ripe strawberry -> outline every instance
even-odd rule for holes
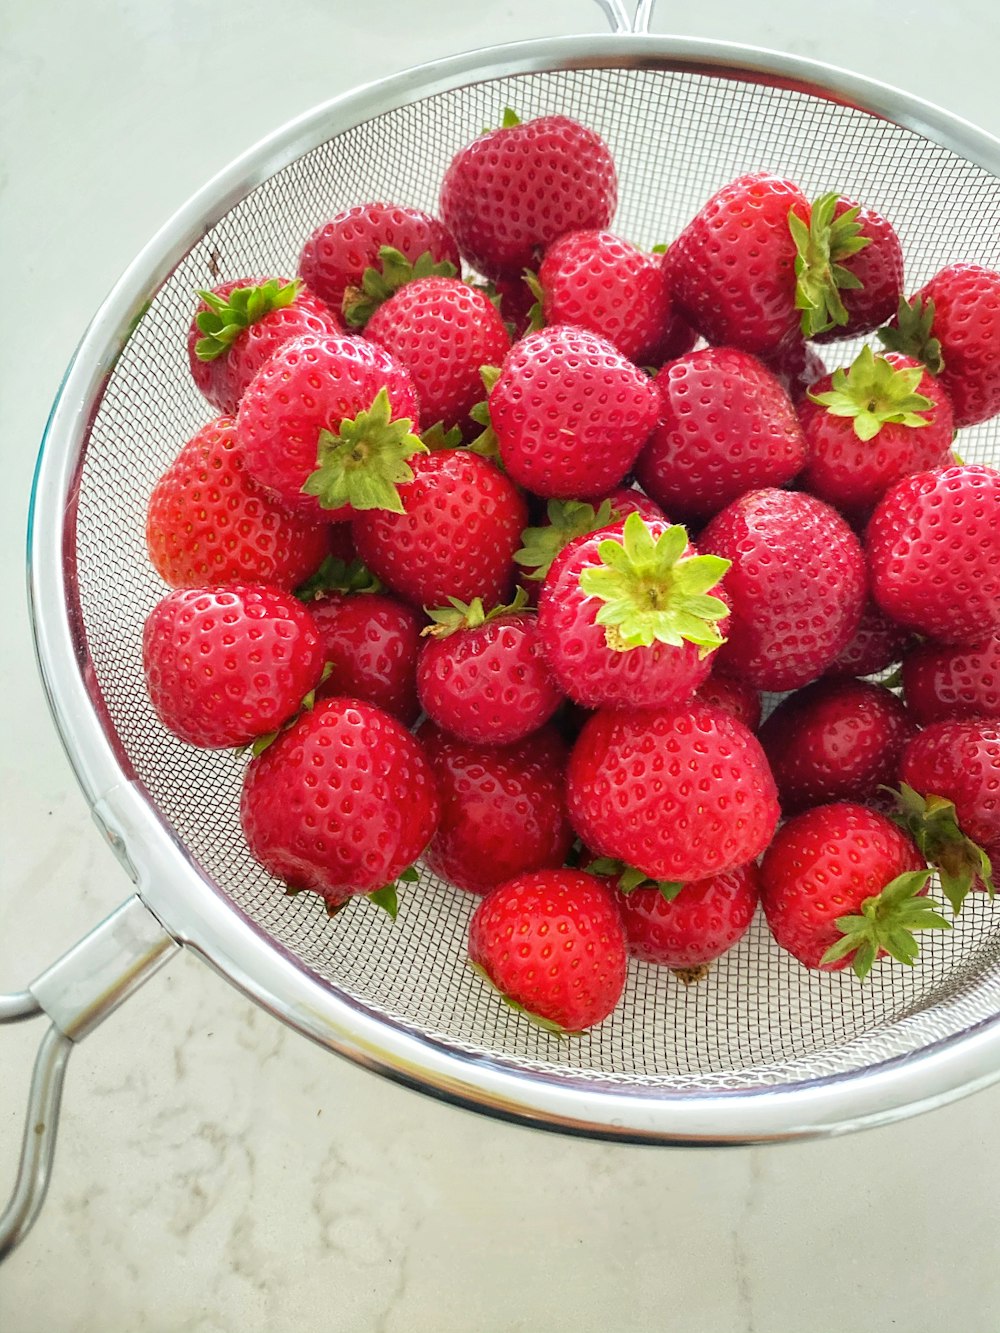
[[[849,515],[866,516],[885,491],[904,476],[943,464],[949,457],[953,433],[951,406],[942,387],[915,360],[893,353],[876,357],[866,345],[848,370],[838,370],[814,384],[798,408],[810,455],[798,484]]]
[[[521,338],[534,327],[535,311],[537,300],[536,293],[521,274],[502,274],[494,278],[486,289],[488,294],[492,291],[493,297],[498,300],[498,309],[513,340]]]
[[[915,647],[904,657],[901,671],[904,696],[911,713],[921,726],[934,722],[978,717],[1000,719],[1000,632],[981,643],[970,647],[952,647],[926,643]]]
[[[572,751],[567,772],[567,810],[579,837],[598,855],[624,860],[653,879],[686,882],[718,874],[753,860],[769,843],[780,813],[776,789],[762,749],[751,733],[727,713],[697,703],[685,709],[659,712],[643,711],[597,712],[584,726]]]
[[[426,448],[418,438],[417,400],[409,374],[381,349],[351,337],[309,338],[285,344],[260,371],[243,395],[237,419],[237,437],[251,475],[298,512],[333,521],[350,518],[356,510],[383,508],[401,512],[397,484],[413,477],[407,459]]]
[[[945,643],[974,645],[1000,629],[1000,565],[996,535],[1000,525],[1000,472],[978,465],[959,465],[918,473],[903,479],[884,495],[867,526],[865,540],[873,597],[884,612],[901,624]]]
[[[467,602],[478,595],[489,606],[506,601],[512,589],[514,574],[513,557],[527,519],[527,506],[514,484],[488,460],[466,450],[446,449],[413,458],[413,480],[400,486],[402,513],[380,509],[357,514],[353,526],[356,547],[363,561],[394,593],[419,606],[442,607],[451,596]]]
[[[833,327],[809,333],[810,337],[821,343],[857,337],[875,330],[891,318],[896,311],[903,291],[903,255],[900,240],[890,222],[872,208],[857,204],[841,196],[836,199],[832,217],[835,223],[854,208],[853,220],[858,229],[856,235],[865,242],[864,247],[838,260],[840,270],[850,276],[838,293],[848,316],[847,323],[834,323]]]
[[[905,706],[889,689],[863,680],[823,680],[811,684],[783,700],[760,729],[760,738],[777,785],[783,813],[790,814],[811,806],[837,801],[864,802],[882,786],[896,782],[903,745],[916,730]]]
[[[330,549],[332,527],[313,523],[286,508],[248,475],[231,417],[219,417],[201,428],[186,444],[153,488],[147,510],[146,539],[149,558],[165,583],[176,588],[240,582],[261,583],[291,589],[318,567]]]
[[[710,673],[713,652],[723,641],[729,605],[717,595],[729,562],[699,554],[688,541],[686,529],[632,514],[621,523],[575,539],[554,559],[539,598],[538,631],[540,645],[554,677],[568,696],[585,707],[663,708],[683,704]]]
[[[486,132],[457,152],[444,176],[440,196],[440,213],[470,265],[489,278],[536,268],[538,255],[566,232],[607,226],[617,206],[616,171],[608,149],[597,134],[564,115],[547,116],[521,123],[508,109],[500,128]]]
[[[778,831],[760,866],[761,900],[770,929],[778,943],[807,967],[835,971],[851,965],[858,977],[865,977],[877,958],[889,955],[911,965],[920,952],[913,931],[948,928],[949,924],[923,896],[930,873],[913,841],[881,815],[853,803],[838,803],[816,807],[790,820]]]
[[[785,341],[774,353],[763,358],[763,362],[779,381],[793,403],[798,405],[808,388],[827,373],[826,367],[816,348],[799,334]]]
[[[792,479],[806,462],[806,443],[794,409],[779,381],[755,357],[732,348],[707,348],[667,363],[654,379],[662,400],[661,419],[639,455],[635,470],[640,485],[666,510],[686,521],[706,520],[751,488],[783,485]]]
[[[869,598],[866,602],[857,630],[826,671],[826,676],[847,677],[866,676],[880,672],[900,661],[907,646],[912,640],[912,635],[893,621]]]
[[[695,692],[694,699],[708,706],[728,712],[752,732],[756,732],[760,726],[762,709],[760,695],[750,684],[735,677],[714,670]]]
[[[226,587],[178,590],[162,598],[146,619],[143,636],[143,665],[149,697],[162,724],[187,743],[209,749],[245,745],[283,725],[301,707],[304,697],[317,686],[323,667],[322,649],[310,613],[292,595],[275,588],[232,585]]]
[[[455,278],[432,277],[410,282],[389,299],[372,315],[364,335],[380,346],[409,371],[416,391],[422,420],[426,423],[442,422],[444,430],[465,425],[472,407],[483,398],[480,366],[499,365],[511,347],[510,337],[500,314],[482,292]]]
[[[340,323],[323,302],[303,287],[301,281],[288,282],[279,278],[247,278],[230,281],[210,291],[198,291],[200,299],[188,332],[188,356],[193,378],[200,391],[220,413],[233,416],[247,387],[259,370],[283,344],[300,337],[336,335],[341,332]]]
[[[656,423],[660,408],[658,393],[646,376],[603,339],[587,331],[566,326],[553,326],[527,336],[510,351],[489,397],[489,412],[505,468],[514,480],[539,496],[561,498],[600,495],[618,484],[631,466]]]
[[[437,830],[423,856],[424,863],[437,874],[462,890],[483,894],[516,875],[563,864],[574,837],[565,813],[564,788],[565,748],[549,726],[517,744],[502,747],[475,745],[449,736],[428,722],[420,727],[419,736],[436,779],[442,810]]]
[[[612,891],[600,880],[579,870],[549,869],[517,876],[494,889],[482,900],[471,919],[469,933],[469,958],[510,1004],[551,1031],[574,1032],[596,1025],[610,1014],[622,995],[626,974],[626,949],[622,925]]]
[[[610,526],[621,521],[634,511],[645,519],[664,520],[665,516],[657,504],[640,491],[620,486],[598,501],[591,502],[576,500],[548,500],[546,507],[546,521],[523,530],[521,547],[515,554],[515,560],[527,571],[523,576],[525,588],[529,591],[546,577],[556,556],[574,539]]]
[[[725,585],[733,607],[726,642],[717,654],[717,668],[745,679],[759,689],[782,691],[797,688],[818,676],[835,660],[857,629],[865,599],[865,564],[858,539],[836,511],[809,495],[765,488],[746,494],[715,516],[699,536],[699,548],[732,560]]]

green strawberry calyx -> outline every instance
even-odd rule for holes
[[[423,636],[432,636],[439,639],[448,637],[461,630],[477,628],[503,615],[520,612],[528,605],[528,595],[522,587],[518,587],[511,603],[495,607],[486,613],[481,598],[476,597],[468,604],[454,597],[448,597],[449,607],[425,608],[425,612],[433,622],[421,631]]]
[[[836,923],[842,937],[827,949],[820,961],[821,965],[835,962],[853,953],[851,964],[856,976],[864,980],[882,950],[904,964],[912,966],[920,953],[914,932],[927,929],[951,929],[951,925],[922,894],[931,873],[930,869],[902,873],[888,883],[879,894],[867,898],[862,902],[860,913],[837,918]]]
[[[505,129],[514,127],[523,123],[521,117],[511,107],[507,106],[503,109],[500,127],[485,125],[480,133],[485,134],[492,133],[496,128]]]
[[[872,440],[887,423],[916,428],[929,426],[930,418],[918,414],[933,409],[933,401],[916,391],[925,373],[923,367],[896,368],[883,356],[874,354],[871,347],[866,344],[849,368],[833,371],[831,390],[818,394],[808,393],[809,400],[824,407],[833,416],[851,418],[855,435],[862,441]]]
[[[545,326],[544,307],[544,292],[537,274],[529,268],[525,268],[522,273],[522,278],[535,299],[528,312],[528,322],[526,332],[537,332]]]
[[[808,225],[793,208],[788,215],[788,225],[796,247],[795,271],[796,277],[795,308],[801,311],[801,330],[807,338],[834,327],[847,325],[849,317],[840,295],[842,290],[860,289],[863,285],[857,277],[842,265],[842,261],[857,253],[871,243],[871,238],[861,235],[861,226],[857,221],[860,206],[855,206],[834,217],[839,196],[832,191],[813,202]]]
[[[901,783],[899,790],[884,788],[895,800],[897,810],[889,817],[911,836],[930,865],[937,870],[943,891],[956,915],[977,879],[982,881],[991,899],[995,894],[990,858],[984,849],[965,834],[958,823],[954,802],[935,794],[922,795],[905,783]]]
[[[879,330],[877,335],[886,349],[908,355],[922,362],[931,374],[939,375],[945,367],[940,341],[932,333],[935,311],[934,301],[917,296],[908,301],[902,296],[899,302],[895,326],[888,326]]]
[[[493,428],[489,410],[488,397],[501,375],[501,368],[490,365],[482,365],[479,373],[486,392],[486,398],[473,406],[469,413],[470,418],[484,429],[467,447],[470,451],[486,458],[500,466],[501,462],[498,439]]]
[[[413,432],[410,418],[393,419],[388,390],[383,386],[369,409],[360,411],[355,418],[341,420],[337,433],[323,428],[319,434],[316,469],[301,486],[303,493],[315,496],[322,507],[333,510],[349,505],[356,510],[383,509],[400,514],[405,512],[396,485],[413,480],[413,472],[406,460],[419,452],[427,452],[426,446]]]
[[[379,248],[379,267],[371,266],[365,269],[359,286],[350,286],[345,290],[342,302],[342,312],[346,323],[353,328],[362,328],[379,307],[403,286],[417,279],[429,277],[455,277],[457,271],[454,264],[447,260],[436,261],[429,249],[412,262],[394,247],[384,245]]]
[[[195,342],[195,354],[200,361],[213,361],[225,354],[240,334],[272,311],[290,306],[294,302],[302,287],[301,279],[285,283],[276,277],[261,284],[235,288],[224,298],[209,290],[198,289],[197,294],[209,308],[197,314],[195,323],[202,336]]]
[[[414,866],[409,866],[399,873],[396,879],[379,888],[364,895],[371,902],[387,913],[393,922],[397,919],[399,907],[398,888],[401,883],[411,883],[419,881],[419,874]]]
[[[679,647],[689,642],[699,647],[703,658],[725,642],[716,622],[728,617],[729,609],[721,599],[709,595],[730,567],[732,561],[713,555],[685,555],[689,537],[683,525],[672,525],[656,538],[638,512],[627,516],[621,536],[600,541],[596,552],[601,563],[582,570],[579,580],[581,591],[603,602],[594,619],[605,628],[606,645],[613,651],[626,651],[659,643]]]
[[[462,431],[457,425],[446,428],[443,421],[439,421],[420,433],[420,438],[426,449],[431,452],[442,450],[459,448],[462,444]]]
[[[617,515],[609,500],[604,500],[598,507],[582,501],[549,500],[547,504],[547,524],[524,529],[521,535],[522,546],[515,552],[514,559],[532,572],[525,576],[535,582],[544,580],[555,558],[568,543],[576,538],[604,528],[617,521]]]
[[[294,595],[303,602],[319,601],[333,593],[371,593],[383,591],[384,585],[358,557],[348,562],[338,557],[328,556],[314,573],[294,590]]]
[[[470,966],[488,985],[508,1008],[528,1020],[531,1024],[545,1032],[561,1039],[582,1036],[583,1032],[566,1029],[553,1020],[548,1019],[532,1012],[504,993],[496,984],[482,965],[469,959]]]
[[[591,861],[585,868],[588,873],[617,878],[617,887],[622,893],[627,894],[637,889],[656,889],[667,902],[673,902],[684,887],[684,883],[657,879],[648,876],[641,870],[615,858],[600,857]]]

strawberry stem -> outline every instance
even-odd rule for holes
[[[801,330],[807,338],[834,327],[847,325],[849,317],[840,295],[841,290],[860,289],[864,284],[840,262],[871,244],[871,238],[862,236],[860,224],[856,221],[860,207],[855,206],[834,217],[839,196],[832,191],[812,203],[808,226],[794,209],[789,210],[788,223],[797,251],[795,263],[796,283],[795,307],[802,311]]]
[[[572,540],[610,525],[616,521],[616,515],[609,500],[603,501],[599,507],[580,501],[549,500],[547,506],[548,523],[542,526],[525,528],[521,535],[522,547],[513,554],[516,562],[534,571],[526,576],[533,581],[540,581],[545,578],[557,554]]]
[[[392,419],[388,391],[383,386],[369,409],[360,411],[355,419],[343,419],[337,433],[324,429],[319,432],[317,467],[302,486],[302,492],[317,497],[321,506],[333,510],[349,505],[356,510],[382,509],[401,514],[404,510],[396,484],[412,481],[414,475],[406,460],[418,452],[427,452],[426,446],[413,432],[410,418]]]
[[[299,294],[302,286],[301,280],[284,283],[277,277],[261,284],[235,288],[224,298],[211,291],[200,289],[196,292],[209,308],[196,316],[196,325],[203,336],[195,343],[195,354],[200,361],[212,361],[223,355],[243,331],[259,321],[272,311],[290,306]]]
[[[454,264],[446,260],[436,261],[429,250],[424,252],[412,263],[398,249],[384,244],[379,250],[379,265],[366,268],[362,276],[360,287],[353,286],[346,288],[342,302],[342,313],[347,324],[354,328],[362,328],[379,307],[404,285],[417,279],[433,276],[453,277],[457,274]]]
[[[643,871],[620,860],[608,857],[599,857],[589,863],[585,868],[590,873],[616,878],[618,889],[626,895],[636,889],[656,888],[666,902],[672,902],[686,885],[682,882],[659,880],[648,877]]]
[[[933,401],[916,391],[924,373],[923,367],[895,368],[882,356],[876,356],[867,344],[848,369],[838,369],[833,373],[831,390],[819,394],[807,393],[811,401],[826,408],[832,416],[853,418],[853,430],[860,440],[869,441],[877,435],[885,424],[899,424],[914,428],[927,427],[930,423],[930,418],[917,414],[934,408]]]
[[[338,557],[327,556],[315,573],[295,589],[295,597],[304,602],[318,601],[330,593],[370,593],[382,591],[384,586],[359,558],[347,562]]]
[[[920,953],[914,931],[926,929],[951,929],[951,925],[921,894],[932,872],[927,870],[905,872],[889,882],[880,893],[863,900],[860,914],[838,917],[836,923],[843,936],[824,953],[820,965],[835,962],[853,953],[852,967],[858,978],[864,980],[882,950],[911,967]]]
[[[931,374],[938,375],[945,369],[940,341],[932,335],[935,306],[932,299],[924,300],[918,296],[907,302],[905,298],[900,298],[895,325],[878,330],[878,336],[886,349],[908,355],[922,362]]]
[[[937,869],[943,890],[956,916],[977,878],[982,882],[990,897],[994,896],[991,861],[986,851],[963,832],[958,822],[954,803],[936,794],[921,795],[906,783],[901,783],[898,791],[888,787],[884,788],[895,800],[897,809],[890,817],[911,836],[930,865]]]
[[[520,612],[527,606],[528,598],[525,590],[519,586],[511,603],[494,607],[489,612],[485,612],[481,598],[476,597],[469,603],[465,603],[454,597],[449,597],[450,606],[441,608],[425,608],[425,612],[433,623],[422,630],[422,635],[444,638],[464,629],[477,628],[490,621],[506,614]]]

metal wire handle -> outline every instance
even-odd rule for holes
[[[623,0],[595,0],[606,17],[613,32],[617,34],[644,34],[648,32],[655,0],[640,0],[635,12],[634,17],[630,19]]]

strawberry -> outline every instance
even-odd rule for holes
[[[283,725],[301,707],[304,697],[317,686],[324,665],[321,645],[310,614],[292,595],[272,587],[231,585],[227,587],[177,590],[164,597],[147,616],[143,636],[143,666],[149,697],[163,726],[189,744],[212,749],[245,745]]]
[[[869,346],[863,348],[848,370],[841,369],[813,384],[798,409],[809,452],[808,462],[799,480],[800,486],[849,515],[867,515],[885,491],[904,476],[943,464],[949,456],[953,434],[951,406],[943,389],[916,360],[893,353],[876,357]]]
[[[865,542],[873,597],[883,611],[900,624],[944,643],[971,645],[1000,630],[1000,564],[996,534],[1000,528],[1000,472],[980,465],[957,465],[914,474],[900,481],[883,496],[866,527]]]
[[[212,290],[199,290],[200,301],[193,317],[188,336],[188,357],[193,377],[200,391],[220,414],[234,415],[246,388],[263,365],[287,342],[308,335],[323,336],[340,334],[341,326],[328,307],[298,281],[290,282],[280,278],[247,278],[230,281]]]
[[[911,965],[920,952],[913,932],[923,929],[948,929],[949,924],[924,897],[930,872],[914,842],[886,818],[861,806],[847,802],[818,806],[784,823],[763,858],[760,874],[761,900],[769,926],[778,944],[808,967],[832,971],[851,965],[859,978],[866,976],[877,958],[887,955]]]
[[[554,326],[526,336],[509,353],[489,397],[489,413],[503,463],[514,481],[541,496],[567,499],[601,494],[620,483],[655,426],[660,409],[658,393],[646,376],[603,339],[587,331],[566,326]]]
[[[461,252],[473,267],[490,279],[536,268],[538,255],[565,233],[586,228],[606,228],[617,204],[617,178],[611,155],[598,134],[562,115],[546,116],[522,123],[507,109],[501,127],[484,133],[454,155],[443,179],[440,195],[440,215],[455,237]]]
[[[696,702],[688,708],[668,711],[599,711],[586,722],[573,749],[567,771],[567,810],[579,837],[598,855],[624,860],[652,879],[686,882],[721,873],[754,859],[768,845],[779,816],[777,793],[764,753],[755,737],[731,715]]]
[[[510,338],[500,314],[482,292],[454,278],[430,277],[409,283],[379,307],[366,326],[365,337],[380,346],[409,371],[417,394],[421,419],[426,423],[441,422],[444,430],[465,425],[471,409],[483,396],[480,366],[499,364],[510,349]]]
[[[574,838],[565,813],[564,788],[565,748],[549,726],[517,744],[502,747],[475,745],[447,735],[429,722],[420,727],[419,736],[436,779],[441,802],[439,827],[424,854],[424,862],[432,871],[461,889],[482,895],[515,875],[563,864]]]
[[[662,399],[661,419],[642,450],[634,469],[640,485],[666,510],[685,521],[706,520],[744,493],[760,486],[783,486],[799,472],[806,460],[806,443],[794,409],[779,381],[755,357],[732,348],[707,348],[673,360],[663,367],[654,380]]]
[[[153,488],[147,508],[146,539],[149,558],[164,581],[175,588],[242,582],[261,583],[290,589],[315,570],[330,550],[332,529],[327,525],[314,523],[287,509],[248,475],[232,418],[219,417],[201,428],[186,444]]]
[[[527,570],[523,577],[527,588],[544,580],[556,556],[574,539],[615,524],[635,511],[645,519],[664,520],[664,515],[658,505],[638,490],[619,486],[596,502],[548,500],[546,507],[546,522],[523,530],[521,547],[515,554],[515,560]]]
[[[711,653],[722,643],[729,605],[717,595],[729,562],[701,554],[689,543],[685,528],[632,514],[621,523],[575,539],[554,559],[539,597],[538,630],[540,645],[554,677],[568,696],[585,707],[663,708],[684,703],[711,671]]]
[[[978,717],[1000,719],[1000,632],[981,643],[968,647],[956,647],[925,643],[915,647],[904,657],[901,670],[903,691],[910,712],[921,726],[934,722]]]
[[[903,290],[903,252],[897,233],[888,220],[872,208],[855,203],[841,196],[836,199],[832,219],[833,225],[853,210],[853,223],[858,229],[855,235],[865,242],[863,247],[838,259],[839,268],[850,277],[838,293],[848,317],[846,323],[834,322],[832,327],[808,333],[810,337],[821,343],[856,337],[874,331],[895,315]]]
[[[487,293],[496,304],[512,339],[517,340],[535,327],[536,293],[521,274],[500,274],[486,288]]]
[[[781,343],[777,351],[763,358],[763,362],[779,381],[794,404],[798,404],[809,387],[827,373],[826,367],[816,348],[810,343],[805,341],[799,333]]]
[[[916,730],[905,706],[889,689],[863,680],[823,680],[811,684],[784,699],[761,727],[760,738],[777,785],[783,813],[790,814],[811,806],[837,801],[865,802],[879,787],[897,781],[902,748]]]
[[[869,598],[865,604],[859,624],[853,636],[825,672],[826,676],[847,677],[866,676],[880,672],[900,661],[907,646],[912,640],[912,635],[893,621]]]
[[[622,996],[626,974],[626,950],[623,928],[612,891],[598,878],[577,870],[550,869],[519,875],[493,889],[477,907],[469,926],[469,958],[510,1005],[544,1027],[555,1032],[576,1032],[598,1024],[610,1014]]]
[[[761,721],[762,707],[759,693],[746,682],[714,670],[695,692],[694,699],[714,708],[728,712],[752,732],[757,732]]]
[[[453,237],[442,223],[420,210],[386,203],[369,203],[349,207],[315,229],[305,243],[297,270],[310,289],[338,314],[345,310],[349,323],[360,325],[384,299],[413,277],[417,268],[453,275],[459,271],[460,259]]]
[[[835,660],[857,629],[866,596],[865,564],[858,539],[837,512],[812,496],[775,489],[763,489],[746,494],[715,516],[699,536],[699,548],[733,561],[725,581],[732,608],[727,640],[717,655],[718,668],[748,681],[759,689],[782,691],[797,688],[818,676]]]

